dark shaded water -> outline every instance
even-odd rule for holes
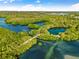
[[[53,50],[49,53],[50,57],[49,59],[79,59],[79,42],[61,42],[60,45],[59,43],[55,49],[51,49]],[[48,42],[44,41],[40,41],[42,42],[42,46],[40,46],[37,44],[30,48],[27,52],[23,53],[20,57],[20,59],[45,59],[46,56],[50,50],[50,48],[54,46],[55,42],[50,42],[46,41]],[[52,54],[51,55],[51,53],[52,53]]]
[[[65,32],[66,28],[60,27],[62,28],[50,28],[48,31],[52,34],[57,35],[62,32]]]
[[[17,32],[23,31],[27,31],[32,30],[27,26],[17,25],[15,26],[10,24],[6,24],[5,22],[5,18],[0,18],[0,27],[9,29],[9,30]],[[45,23],[41,22],[36,22],[35,24],[39,25],[40,26],[41,26]]]
[[[37,23],[33,23],[39,25],[40,26],[44,25],[44,22],[35,22]]]
[[[78,52],[79,48],[79,42],[75,41],[71,42],[60,42],[57,46],[56,48],[53,48],[56,43],[57,42],[51,42],[53,41],[48,42],[50,41],[45,41],[41,40],[40,42],[42,43],[42,46],[40,46],[37,44],[33,46],[26,52],[20,56],[20,59],[79,59],[79,50]],[[54,28],[47,30],[52,34],[57,35],[61,32],[65,32],[66,28]],[[38,42],[39,42],[39,41],[38,40]]]
[[[41,46],[37,44],[33,46],[27,51],[22,55],[21,54],[20,59],[44,59],[46,54],[49,49],[53,44],[53,42],[48,42],[40,40],[42,41],[40,41],[42,44],[42,46]]]
[[[45,58],[49,51],[50,52],[51,51],[53,53],[55,54],[53,54],[49,53],[50,57],[49,59],[79,59],[79,41],[75,42],[77,41],[69,42],[61,42],[60,45],[59,43],[55,49],[50,50],[51,47],[53,47],[56,42],[49,41],[51,42],[47,41],[39,40],[41,41],[37,41],[42,43],[42,45],[40,46],[37,44],[33,46],[27,51],[21,55],[20,54],[20,59],[45,59]],[[19,25],[15,26],[8,24],[5,23],[5,18],[0,18],[0,27],[6,28],[13,31],[17,32],[24,31],[29,31],[30,29],[26,26],[21,26]],[[48,30],[51,34],[55,34],[56,35],[60,33],[61,32],[65,32],[66,29],[64,28],[53,28]],[[37,23],[35,24],[42,25],[43,25],[43,23]],[[69,56],[66,56],[67,55]]]
[[[6,24],[5,22],[5,18],[0,18],[0,27],[9,29],[9,30],[17,32],[24,31],[29,31],[30,30],[27,26],[23,26],[19,25],[14,26],[10,24]]]

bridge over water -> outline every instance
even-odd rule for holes
[[[32,47],[32,45],[36,44],[38,42],[34,42],[32,41],[36,40],[37,37],[41,35],[39,34],[36,35],[29,39],[25,41],[21,44],[19,46],[17,43],[17,47],[15,46],[8,46],[11,48],[12,52],[13,50],[17,52],[14,52],[14,53],[17,58],[18,59],[20,54],[21,54],[27,50]],[[30,45],[30,46],[29,47],[29,45]]]

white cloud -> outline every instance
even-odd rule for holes
[[[70,7],[66,7],[62,6],[64,7],[52,6],[48,7],[40,5],[40,4],[36,6],[31,4],[27,4],[29,5],[22,6],[21,9],[18,10],[27,11],[79,11],[79,9],[76,8],[75,10],[75,7],[69,6]],[[78,5],[78,7],[79,7],[79,6]]]
[[[3,6],[5,7],[1,6],[0,7],[0,11],[18,11],[18,7],[12,6]]]
[[[5,1],[2,3],[6,3],[5,4],[9,2]]]
[[[27,4],[29,5],[22,6],[21,9],[18,10],[25,11],[50,11],[54,10],[55,11],[57,9],[48,7],[43,6],[40,4],[36,6],[31,4]]]
[[[10,3],[14,2],[16,0],[10,0]]]
[[[1,10],[6,11],[79,11],[79,4],[75,4],[68,7],[64,7],[63,5],[63,7],[53,6],[47,7],[40,4],[36,5],[30,4],[26,4],[28,5],[21,6],[17,7],[19,6],[6,6],[6,4],[3,8],[3,6],[1,7],[0,5],[0,10],[3,11]]]
[[[33,4],[27,4],[29,5],[21,6],[23,7],[19,10],[23,10],[26,11],[24,10],[29,11],[41,11],[45,9],[46,11],[45,7],[41,6],[42,5],[37,6],[31,5]]]
[[[41,1],[40,0],[36,0],[36,3],[40,3]]]
[[[52,8],[45,7],[41,5],[37,5],[37,6],[30,4],[25,5],[20,7],[14,6],[7,6],[9,7],[5,6],[3,8],[3,5],[0,9],[1,12],[1,10],[6,11],[52,11]],[[54,9],[53,8],[53,10],[54,10]]]
[[[78,10],[79,12],[79,3],[75,3],[77,4],[74,4],[70,7],[74,10]]]
[[[16,1],[17,0],[0,0],[1,1],[4,3],[12,3]]]
[[[0,0],[0,1],[4,1],[2,0]]]

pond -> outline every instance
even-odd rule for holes
[[[44,22],[40,21],[42,22],[37,22],[33,23],[36,24],[40,26],[44,25]]]
[[[6,24],[5,22],[5,18],[0,18],[0,27],[9,29],[9,30],[17,32],[24,31],[29,31],[30,29],[26,26],[17,25],[15,26],[10,24]]]
[[[46,55],[49,54],[48,58],[50,55],[50,58],[48,59],[79,59],[79,41],[77,42],[73,41],[75,42],[61,42],[60,45],[59,43],[55,49],[49,49],[54,46],[56,42],[48,41],[39,40],[38,43],[30,48],[29,50],[25,52],[21,55],[18,57],[21,59],[45,59]],[[9,30],[17,32],[24,31],[29,31],[30,29],[26,26],[21,26],[19,25],[15,26],[8,24],[5,23],[5,18],[0,18],[0,27],[9,29]],[[61,32],[65,32],[66,28],[52,28],[48,30],[51,34],[57,35]],[[41,46],[39,45],[38,44],[40,42],[43,44]],[[37,23],[40,25],[43,25],[43,23],[39,24],[41,23]],[[51,51],[52,52],[50,53],[47,52],[49,52]],[[55,53],[52,55],[51,53]]]
[[[56,28],[51,28],[47,30],[52,34],[57,35],[62,32],[65,32],[66,30],[66,28],[62,27],[54,27]]]

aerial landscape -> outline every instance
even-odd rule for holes
[[[42,4],[41,4],[42,0],[36,0],[35,2],[37,6],[32,6],[32,4],[29,4],[28,3],[34,2],[34,0],[25,1],[23,0],[19,1],[13,0],[1,0],[0,3],[1,3],[0,6],[1,7],[3,8],[0,8],[0,59],[79,59],[79,6],[79,2],[78,0],[74,1],[72,0],[64,2],[64,0],[60,0],[60,2],[55,0],[52,0],[47,3],[45,3],[49,1],[48,0],[44,0]],[[50,6],[50,8],[42,6],[40,6],[43,4],[52,5],[54,1],[55,5],[56,4],[60,5],[62,1],[62,5],[64,5],[64,3],[68,3],[69,7],[71,5],[73,6],[73,8],[68,7],[70,9],[63,9],[63,7],[58,9],[52,9]],[[25,8],[23,5],[23,7],[19,4],[28,4]],[[15,8],[15,4],[20,6]],[[14,5],[14,7],[8,6],[9,5]],[[64,6],[66,7],[68,6]],[[74,9],[74,5],[75,7]],[[44,9],[42,8],[44,7]],[[3,6],[5,7],[2,7]]]

